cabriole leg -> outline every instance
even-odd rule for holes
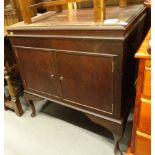
[[[34,104],[32,100],[29,100],[29,104],[32,110],[31,117],[35,117],[36,113],[36,110]]]
[[[123,155],[123,154],[119,146],[119,144],[123,136],[123,134],[118,135],[118,134],[113,133],[115,146],[114,147],[114,154],[117,155]]]
[[[125,127],[126,121],[123,121],[122,124],[120,124],[110,121],[103,119],[89,114],[85,114],[90,118],[91,121],[104,127],[110,130],[112,133],[114,137],[114,144],[115,142],[114,150],[114,154],[117,155],[123,155],[123,154],[119,147],[119,143],[121,140],[123,136],[125,129]]]
[[[24,97],[26,102],[30,107],[32,110],[31,117],[35,117],[36,115],[36,109],[34,105],[34,101],[39,101],[43,99],[43,98],[27,93],[24,93]]]

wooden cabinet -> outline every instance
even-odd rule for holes
[[[71,52],[67,51],[65,52],[55,51],[43,49],[42,50],[34,48],[28,48],[30,49],[22,48],[16,48],[15,51],[18,58],[24,81],[25,88],[30,91],[39,92],[48,96],[60,98],[65,101],[74,105],[82,106],[91,110],[99,111],[104,113],[113,114],[113,85],[114,81],[116,82],[114,78],[114,55],[108,55],[97,53],[88,53],[90,52],[85,53]],[[36,58],[31,61],[30,62],[30,58]],[[108,83],[104,81],[108,79]]]
[[[126,120],[129,113],[130,105],[128,101],[133,84],[135,80],[135,70],[136,72],[134,55],[143,38],[145,31],[144,27],[146,26],[145,20],[147,15],[146,9],[142,5],[130,6],[123,10],[117,7],[113,7],[111,12],[111,7],[107,7],[107,18],[115,17],[114,11],[119,14],[118,19],[127,21],[127,25],[111,24],[113,25],[104,25],[102,22],[100,26],[93,23],[93,9],[71,11],[73,12],[67,15],[66,11],[58,14],[47,13],[45,16],[35,17],[33,24],[26,25],[22,23],[13,26],[8,29],[10,39],[16,55],[25,87],[25,95],[27,100],[32,102],[34,96],[46,99],[75,109],[84,112],[92,121],[105,127],[112,131],[115,141],[115,153],[119,145],[118,144],[124,130]]]
[[[151,153],[151,56],[147,51],[148,46],[150,37],[151,35],[151,31],[149,31],[140,47],[137,52],[135,56],[135,57],[140,59],[139,68],[138,79],[137,83],[136,96],[134,114],[133,129],[132,133],[131,146],[131,152],[135,155],[150,155]]]

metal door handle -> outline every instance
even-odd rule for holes
[[[51,74],[50,77],[53,78],[56,76],[53,74]]]
[[[61,82],[64,78],[62,75],[60,78]]]

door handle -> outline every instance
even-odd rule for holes
[[[61,82],[64,78],[62,75],[60,78]]]
[[[51,74],[50,77],[53,78],[56,76],[53,74]]]

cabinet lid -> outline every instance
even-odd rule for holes
[[[52,29],[56,30],[57,29],[64,29],[62,30],[72,29],[76,30],[91,29],[99,30],[110,29],[125,30],[129,25],[133,23],[134,20],[143,12],[145,8],[142,4],[137,4],[139,5],[130,5],[124,8],[120,8],[119,6],[107,6],[106,9],[106,20],[103,22],[98,24],[94,22],[94,13],[93,8],[78,10],[73,10],[69,12],[65,10],[60,13],[55,13],[54,11],[50,11],[41,15],[32,18],[32,24],[24,24],[24,22],[20,22],[13,25],[8,28],[8,30],[31,29],[42,29],[40,30]]]

